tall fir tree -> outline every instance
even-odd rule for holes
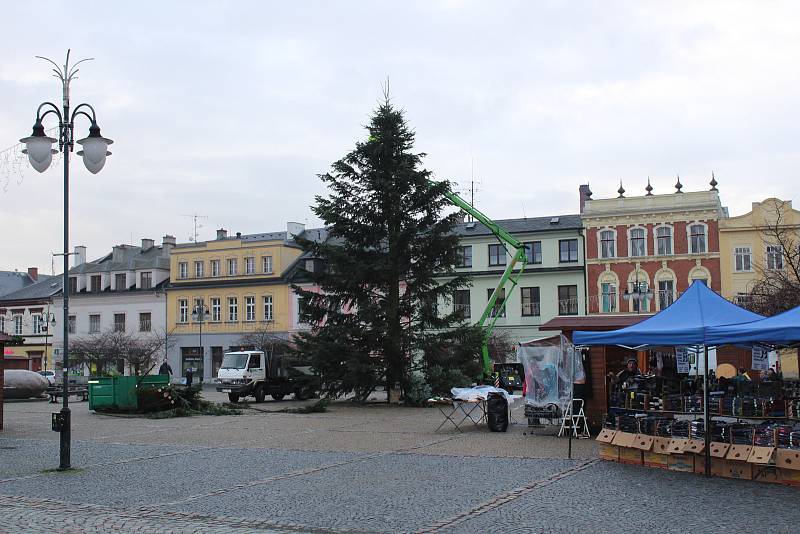
[[[320,292],[295,287],[302,297],[304,318],[313,327],[297,337],[297,349],[322,376],[331,396],[352,392],[362,401],[379,385],[406,385],[417,364],[426,368],[448,366],[448,357],[467,367],[467,374],[479,373],[480,346],[473,330],[456,311],[441,314],[437,304],[451,300],[454,290],[467,284],[468,279],[456,271],[458,238],[452,230],[459,219],[458,213],[447,214],[449,183],[431,181],[431,172],[421,167],[425,154],[413,152],[415,135],[406,122],[402,111],[395,108],[386,96],[367,124],[368,139],[357,143],[354,150],[333,164],[330,172],[319,176],[331,191],[327,197],[317,196],[313,212],[323,220],[330,234],[324,242],[302,241],[303,248],[323,266],[306,274],[319,286]]]

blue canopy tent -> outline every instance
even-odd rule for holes
[[[710,328],[719,326],[753,322],[764,317],[746,310],[728,301],[699,281],[695,281],[673,304],[652,317],[631,326],[612,331],[603,332],[575,331],[573,335],[573,344],[578,345],[619,345],[627,347],[704,345],[714,345],[707,340]]]
[[[724,344],[751,345],[760,343],[779,346],[791,345],[800,342],[800,306],[774,316],[741,324],[713,327],[708,330],[708,344]]]
[[[704,345],[704,414],[705,444],[710,443],[710,420],[708,412],[708,350],[710,330],[715,327],[745,323],[761,322],[762,316],[746,310],[726,300],[701,282],[695,281],[673,304],[652,317],[634,325],[613,331],[603,332],[575,331],[573,335],[573,343],[577,346],[600,345],[619,345],[627,347]],[[705,474],[710,477],[710,446],[705,446],[706,459]]]

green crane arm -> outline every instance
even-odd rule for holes
[[[448,191],[445,196],[455,205],[489,228],[492,232],[502,243],[506,250],[513,249],[512,258],[506,267],[500,280],[493,292],[480,318],[477,323],[484,331],[481,348],[483,360],[484,377],[492,376],[493,370],[488,347],[488,343],[497,320],[504,309],[507,297],[503,299],[500,307],[493,316],[491,316],[497,299],[508,283],[511,283],[511,290],[517,286],[519,278],[523,272],[526,261],[525,245],[514,237],[508,232],[455,193]]]

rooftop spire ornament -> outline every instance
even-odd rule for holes
[[[646,196],[653,196],[652,193],[653,188],[650,183],[650,179],[648,176],[647,185],[645,189],[647,192]]]
[[[589,186],[588,180],[587,182],[587,187],[585,191],[585,196],[587,200],[591,200],[592,192]]]
[[[711,187],[710,191],[717,192],[718,192],[718,190],[716,186],[718,185],[718,183],[715,179],[714,173],[712,170],[712,178],[710,182]]]
[[[677,176],[677,183],[675,184],[676,192],[677,193],[683,193],[682,189],[683,185],[681,184],[679,174]]]
[[[622,181],[620,181],[620,186],[617,192],[619,193],[618,199],[619,198],[624,198],[624,194],[625,190],[622,185]]]

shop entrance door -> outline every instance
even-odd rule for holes
[[[211,346],[212,361],[212,365],[213,377],[217,378],[219,369],[221,365],[223,357],[223,347],[219,346]]]
[[[204,375],[203,372],[204,367],[203,363],[202,350],[200,347],[181,347],[182,365],[181,376],[185,377],[187,369],[192,368],[194,371],[194,381],[200,381]]]

